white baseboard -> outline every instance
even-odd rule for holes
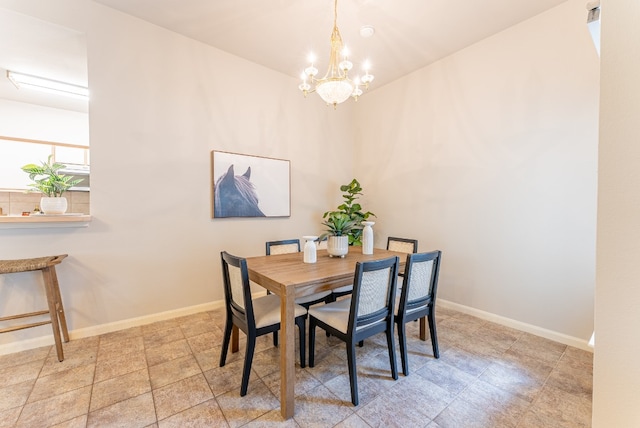
[[[128,328],[144,325],[163,320],[189,315],[200,312],[218,309],[224,307],[224,301],[220,300],[203,304],[153,314],[74,330],[69,332],[70,339],[74,340],[108,333]],[[549,339],[561,343],[591,352],[593,352],[593,348],[588,345],[588,341],[507,318],[438,298],[437,305],[443,308],[447,308],[471,315],[479,318]],[[0,355],[8,354],[55,344],[52,335],[48,335],[0,345]],[[265,295],[263,291],[254,294],[254,298]]]
[[[588,340],[577,338],[529,324],[504,317],[452,302],[442,299],[437,299],[437,306],[440,307],[454,310],[474,316],[484,320],[489,321],[512,328],[539,336],[583,350],[593,352],[593,348],[588,345]]]
[[[193,314],[205,311],[218,309],[224,306],[224,301],[220,300],[203,304],[153,314],[140,317],[132,318],[109,323],[69,331],[70,340],[74,340],[103,334],[124,329],[148,324],[159,321]],[[0,355],[8,354],[55,344],[53,337],[50,333],[49,335],[0,345]]]

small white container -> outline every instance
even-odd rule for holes
[[[372,226],[376,223],[369,221],[363,221],[362,223],[364,226],[362,236],[362,254],[369,255],[373,254],[373,248],[374,240]]]
[[[306,241],[304,245],[304,263],[316,263],[317,257],[316,245],[315,240],[319,237],[315,236],[303,236],[303,239]]]

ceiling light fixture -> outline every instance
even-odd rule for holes
[[[301,76],[303,81],[299,86],[305,97],[309,93],[317,92],[320,97],[328,104],[332,104],[336,108],[337,104],[344,102],[350,97],[353,97],[356,101],[363,92],[359,85],[364,85],[366,90],[375,77],[369,73],[369,67],[368,62],[364,65],[365,75],[360,78],[356,77],[353,81],[349,78],[348,73],[354,65],[348,59],[348,52],[344,46],[337,25],[337,0],[335,0],[334,7],[334,24],[331,36],[331,46],[328,70],[325,76],[321,79],[317,79],[318,70],[314,65],[315,59],[311,54],[309,60],[311,64],[304,71]],[[339,62],[339,55],[343,57]],[[314,89],[310,86],[315,83]]]
[[[88,100],[89,94],[88,88],[76,85],[58,81],[8,70],[6,71],[7,78],[19,89],[23,87],[60,95],[86,100]]]

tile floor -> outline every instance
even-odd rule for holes
[[[430,343],[418,340],[418,323],[408,324],[410,375],[391,380],[384,336],[370,338],[357,352],[360,405],[351,405],[344,344],[335,339],[317,335],[316,368],[297,369],[295,418],[283,422],[279,412],[279,350],[272,345],[270,336],[259,338],[247,396],[239,397],[243,352],[230,355],[224,368],[218,367],[224,314],[222,309],[169,320],[89,338],[65,343],[65,361],[58,363],[53,346],[0,356],[0,427],[237,427],[242,426],[337,427],[587,427],[591,425],[592,354],[587,352],[443,308],[437,311],[441,359],[433,359]]]

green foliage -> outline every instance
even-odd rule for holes
[[[59,197],[70,188],[81,182],[84,179],[76,179],[72,180],[72,176],[61,174],[58,171],[66,166],[59,163],[51,163],[51,159],[53,155],[50,155],[46,162],[42,162],[40,166],[33,164],[28,164],[21,167],[23,171],[29,174],[29,178],[34,182],[28,185],[49,197]]]
[[[362,195],[362,188],[358,180],[354,178],[349,184],[340,186],[340,189],[343,193],[344,202],[333,211],[324,212],[323,219],[327,219],[323,224],[328,227],[327,231],[319,238],[320,240],[329,235],[333,235],[340,236],[346,233],[349,237],[349,245],[362,245],[361,241],[362,227],[361,222],[368,219],[371,216],[376,216],[371,211],[364,212],[360,204],[355,201]],[[335,230],[335,225],[343,225],[346,223],[348,230],[342,229],[338,235]]]

